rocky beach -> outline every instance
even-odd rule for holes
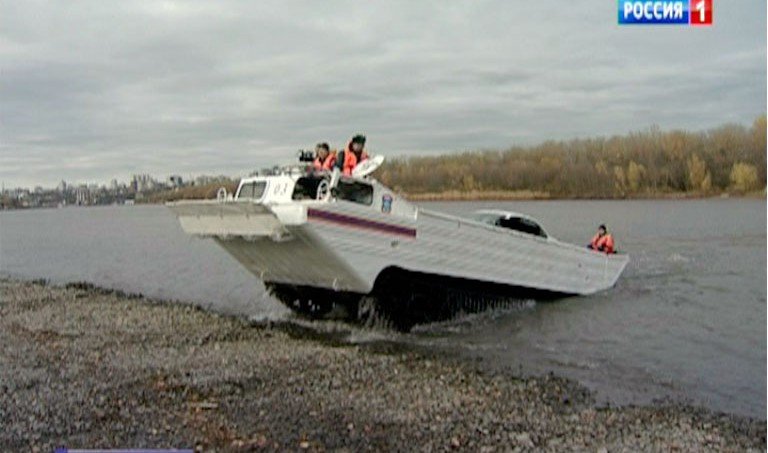
[[[764,451],[766,440],[766,422],[671,403],[640,407],[597,407],[587,389],[555,376],[523,379],[507,373],[490,373],[439,355],[378,345],[351,345],[293,323],[256,324],[241,318],[220,315],[178,303],[167,303],[79,284],[54,286],[41,282],[1,281],[0,286],[0,451],[49,451],[58,446],[73,448],[192,448],[202,451],[299,450],[379,450],[431,451],[451,449],[476,451],[550,450],[619,451]]]

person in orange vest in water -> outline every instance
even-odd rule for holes
[[[598,228],[598,232],[592,239],[588,247],[591,249],[609,254],[615,253],[615,245],[612,236],[608,233],[605,225],[601,224]]]
[[[366,140],[366,136],[358,134],[351,139],[344,151],[341,152],[338,157],[336,163],[336,167],[340,169],[343,175],[350,177],[355,166],[367,159],[368,155],[364,148]]]
[[[333,167],[336,162],[336,154],[335,150],[331,151],[328,143],[323,142],[316,145],[315,153],[316,157],[313,163],[313,166],[316,171],[321,171],[325,170],[329,171],[333,169]]]

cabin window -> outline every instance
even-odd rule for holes
[[[540,237],[546,238],[547,236],[540,226],[534,222],[528,219],[519,217],[512,217],[508,218],[499,218],[496,225],[505,228]]]
[[[256,181],[242,184],[237,198],[240,199],[260,199],[264,194],[266,187],[266,181]]]
[[[314,200],[317,199],[317,195],[318,187],[325,178],[301,177],[296,182],[292,196],[292,200],[303,200],[310,199]]]
[[[334,195],[339,199],[367,205],[371,205],[373,201],[373,188],[371,185],[357,181],[348,181],[340,180],[334,191]]]

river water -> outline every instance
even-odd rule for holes
[[[569,242],[586,245],[598,223],[607,223],[621,249],[631,255],[631,262],[614,289],[594,296],[570,298],[548,303],[530,302],[517,309],[500,310],[419,328],[408,334],[385,333],[386,339],[431,348],[490,367],[534,375],[552,372],[575,379],[595,391],[599,400],[615,404],[642,403],[664,398],[687,401],[719,411],[764,418],[766,413],[766,205],[764,200],[716,200],[684,201],[578,201],[423,203],[431,209],[460,215],[490,207],[524,212],[538,218],[551,235]],[[133,206],[16,211],[0,212],[0,275],[22,278],[44,278],[55,282],[84,281],[162,299],[190,302],[222,312],[261,318],[282,318],[290,315],[284,307],[265,293],[263,285],[211,241],[185,236],[172,214],[162,206]],[[350,337],[364,340],[373,337],[358,332]]]

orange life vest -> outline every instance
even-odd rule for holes
[[[319,171],[326,170],[331,171],[336,161],[336,151],[334,150],[329,152],[329,153],[323,161],[319,156],[314,160],[313,165],[315,169]]]
[[[351,176],[353,170],[357,164],[367,159],[369,154],[364,150],[362,151],[359,162],[356,155],[352,150],[352,142],[350,142],[345,149],[343,153],[344,160],[341,166],[342,173],[346,176]]]
[[[608,254],[614,253],[614,249],[615,245],[612,237],[608,232],[602,236],[596,234],[593,238],[590,245],[592,249],[604,252]]]

